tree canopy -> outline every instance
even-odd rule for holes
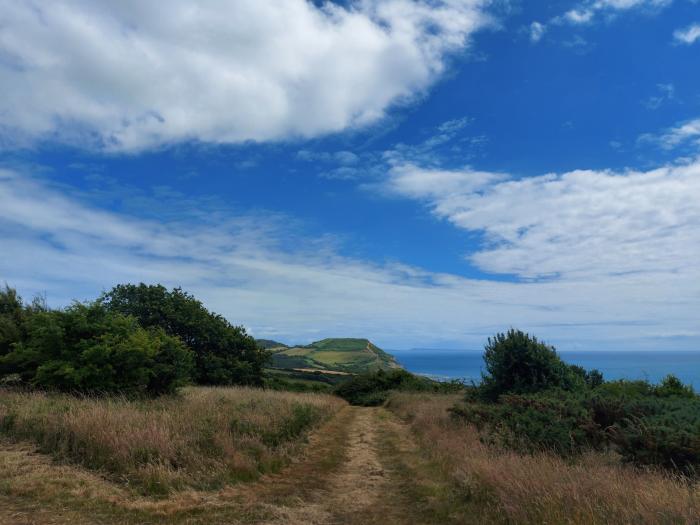
[[[145,329],[132,317],[108,311],[99,303],[76,303],[62,310],[34,310],[13,300],[14,290],[6,289],[0,296],[0,304],[10,304],[14,307],[9,313],[5,310],[2,314],[2,323],[5,328],[5,349],[0,357],[0,375],[16,375],[22,382],[39,387],[67,391],[98,393],[112,392],[156,395],[171,392],[188,381],[193,367],[193,354],[178,338],[167,335],[161,328]],[[23,311],[20,315],[17,310],[17,303]]]
[[[193,351],[195,358],[194,379],[196,383],[225,385],[236,384],[261,385],[263,381],[263,368],[269,357],[268,353],[260,348],[252,337],[247,334],[244,328],[232,325],[225,318],[206,309],[202,303],[180,288],[169,290],[161,285],[148,285],[141,283],[118,285],[101,297],[100,301],[108,311],[133,316],[145,328],[157,327],[163,329],[168,335],[177,336]]]
[[[519,330],[512,329],[505,333],[500,333],[489,339],[485,347],[484,358],[486,374],[483,374],[481,391],[485,398],[494,399],[504,393],[520,394],[537,392],[551,388],[562,388],[568,390],[585,382],[586,371],[582,369],[578,370],[562,361],[554,348],[541,342],[537,338]]]

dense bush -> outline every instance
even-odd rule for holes
[[[523,452],[551,451],[566,456],[576,454],[591,448],[600,448],[606,440],[605,435],[591,417],[591,412],[578,396],[562,391],[544,393],[517,395],[505,395],[500,398],[498,403],[471,403],[455,406],[451,411],[453,415],[462,418],[475,425],[481,432],[486,442],[503,446]]]
[[[686,474],[694,474],[700,465],[700,399],[691,388],[671,375],[656,386],[646,381],[623,381],[605,382],[598,371],[591,372],[564,364],[552,349],[521,332],[512,331],[489,340],[484,357],[489,375],[485,375],[483,384],[468,389],[465,402],[452,408],[452,415],[475,425],[485,441],[523,452],[550,451],[567,457],[589,450],[611,449],[617,451],[625,462],[670,468]]]
[[[263,368],[269,358],[268,352],[260,348],[252,337],[248,335],[242,327],[233,326],[222,316],[208,311],[201,302],[179,288],[168,290],[160,285],[147,285],[142,283],[138,285],[129,284],[117,286],[102,296],[101,302],[109,311],[134,316],[144,328],[161,328],[169,335],[177,336],[194,352],[196,366],[194,376],[195,382],[202,384],[225,385],[237,384],[263,385]]]
[[[502,394],[510,393],[515,394],[533,393],[551,388],[561,388],[567,390],[572,390],[580,387],[586,382],[587,376],[585,371],[579,367],[572,367],[561,360],[554,348],[539,341],[535,337],[518,330],[511,329],[506,334],[500,333],[489,339],[484,351],[484,360],[487,373],[483,375],[479,393],[486,399],[494,401]],[[589,381],[596,381],[598,377],[590,377]]]
[[[424,377],[420,377],[401,369],[386,371],[381,370],[371,373],[357,375],[335,386],[334,393],[354,405],[377,406],[384,403],[392,390],[409,391],[452,392],[461,390],[463,384],[456,382],[444,383],[436,382]]]
[[[0,357],[10,352],[12,344],[18,342],[21,338],[21,328],[24,318],[25,309],[21,299],[14,290],[5,285],[5,289],[0,291]]]
[[[0,375],[14,374],[27,384],[56,390],[86,392],[112,392],[146,394],[159,394],[172,392],[188,380],[192,369],[193,355],[178,338],[169,336],[161,329],[143,329],[134,318],[107,311],[98,303],[84,304],[76,303],[63,310],[25,310],[16,325],[15,338],[0,358]]]

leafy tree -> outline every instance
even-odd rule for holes
[[[109,311],[134,316],[143,327],[155,327],[163,329],[167,334],[179,337],[194,353],[196,362],[195,381],[201,384],[238,384],[263,385],[263,369],[269,358],[269,353],[259,347],[254,339],[241,327],[231,325],[223,316],[208,311],[201,302],[180,288],[169,290],[161,285],[147,285],[142,283],[138,285],[131,284],[119,285],[102,296],[101,302]]]
[[[113,392],[156,395],[171,392],[188,381],[193,365],[193,357],[190,350],[177,338],[168,335],[161,329],[146,330],[140,326],[135,318],[108,311],[99,303],[75,304],[63,310],[40,311],[28,316],[23,323],[24,338],[13,344],[11,351],[0,358],[0,367],[5,373],[18,374],[24,382],[40,387],[60,390],[99,393]]]
[[[24,317],[24,306],[21,298],[15,290],[6,285],[4,289],[0,290],[0,356],[7,354],[11,349],[11,345],[17,342],[21,339],[21,327]]]
[[[561,388],[567,390],[582,386],[586,380],[575,369],[563,362],[556,352],[554,348],[539,341],[535,337],[518,330],[511,329],[506,333],[500,333],[489,339],[484,351],[484,360],[487,373],[483,374],[480,392],[485,399],[495,400],[502,394],[508,393],[517,394],[532,393],[552,388]]]

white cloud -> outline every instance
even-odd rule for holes
[[[290,232],[284,219],[274,222],[228,213],[207,214],[206,222],[182,217],[198,217],[198,212],[174,214],[178,219],[155,221],[107,211],[85,201],[87,197],[16,172],[0,171],[0,280],[18,287],[23,294],[45,291],[52,305],[93,296],[119,282],[161,282],[169,286],[182,285],[235,323],[242,323],[256,334],[300,343],[327,336],[368,336],[387,348],[448,344],[479,348],[487,336],[514,325],[532,331],[562,348],[675,348],[700,342],[696,313],[700,306],[698,258],[698,164],[646,173],[615,174],[578,172],[523,181],[505,181],[502,176],[475,172],[425,172],[429,185],[420,180],[418,168],[398,169],[392,174],[393,190],[431,203],[439,215],[448,217],[461,227],[484,231],[496,244],[476,253],[475,261],[485,269],[533,275],[561,271],[559,278],[528,282],[475,279],[427,271],[397,263],[380,265],[342,256],[333,247]],[[196,208],[196,201],[181,204]]]
[[[502,180],[502,176],[467,171],[439,172],[411,167],[407,170],[400,168],[393,171],[386,187],[395,193],[427,202],[435,214],[466,230],[483,232],[488,244],[469,256],[470,260],[484,271],[516,275],[526,279],[549,278],[568,280],[600,280],[616,283],[619,275],[636,274],[654,281],[662,275],[680,275],[690,287],[700,290],[700,198],[700,159],[688,165],[668,167],[646,172],[577,171],[520,179]],[[636,292],[631,288],[628,292],[633,297]]]
[[[540,41],[544,35],[547,29],[545,25],[539,22],[535,21],[530,24],[530,40],[535,43]]]
[[[645,134],[640,137],[640,142],[651,142],[656,143],[665,149],[670,150],[689,143],[700,147],[700,117],[677,125],[668,129],[660,135]]]
[[[696,41],[700,39],[700,24],[696,23],[686,28],[678,30],[674,32],[674,38],[676,42],[688,45],[695,43]]]
[[[594,15],[594,11],[591,9],[585,9],[581,10],[577,9],[573,9],[565,13],[564,18],[568,21],[575,24],[584,24],[589,23],[592,19]]]
[[[580,2],[573,8],[560,15],[553,17],[548,24],[542,24],[542,33],[546,30],[549,24],[558,25],[587,25],[593,23],[599,15],[610,17],[622,12],[637,10],[655,11],[673,4],[673,0],[585,0]]]
[[[447,199],[467,193],[476,193],[496,182],[505,178],[505,176],[488,172],[470,171],[456,171],[422,168],[413,164],[402,164],[391,168],[391,176],[383,188],[389,192],[419,199],[427,198],[440,199]]]
[[[320,7],[307,0],[172,0],[166,3],[150,0],[34,0],[0,0],[0,85],[4,86],[0,104],[2,140],[11,145],[45,138],[112,150],[134,151],[180,141],[194,140],[215,143],[231,143],[311,137],[377,122],[393,104],[405,102],[426,89],[443,72],[448,54],[467,48],[471,34],[490,23],[484,11],[487,0],[355,0],[347,9],[327,1]]]

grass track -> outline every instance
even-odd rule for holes
[[[0,441],[0,470],[4,475],[0,485],[0,523],[5,524],[164,524],[230,523],[241,524],[263,523],[293,525],[298,524],[413,524],[452,523],[444,512],[439,511],[440,500],[432,496],[432,487],[426,494],[424,486],[438,487],[442,483],[418,456],[416,447],[406,425],[382,408],[346,407],[311,436],[303,455],[279,473],[263,476],[259,481],[233,485],[217,491],[182,491],[162,500],[139,496],[119,485],[83,468],[57,463],[30,445]]]

